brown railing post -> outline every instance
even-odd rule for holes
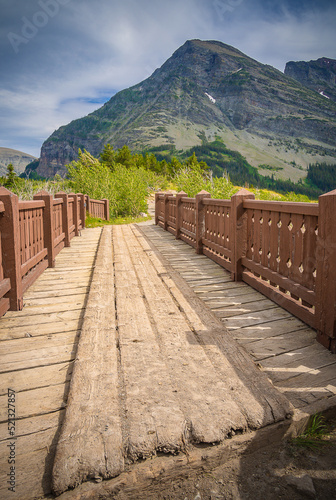
[[[86,201],[87,205],[86,209],[87,213],[91,216],[93,216],[93,214],[91,212],[91,201],[89,196],[87,196]]]
[[[86,214],[90,215],[90,199],[88,195],[85,195],[85,210]]]
[[[44,240],[44,244],[47,249],[48,253],[48,267],[52,268],[55,267],[55,254],[54,241],[55,223],[53,213],[53,197],[49,193],[45,191],[41,191],[33,196],[33,200],[42,200],[46,203],[43,212],[43,222]]]
[[[203,244],[202,240],[204,236],[205,228],[205,215],[203,201],[204,198],[211,198],[211,194],[207,192],[203,190],[197,194],[195,198],[196,200],[196,254],[203,254]]]
[[[158,225],[159,221],[159,198],[161,193],[156,192],[155,195],[155,225]]]
[[[81,193],[77,193],[77,196],[80,201],[80,204],[79,217],[81,220],[82,225],[82,229],[86,228],[85,227],[85,220],[86,216],[85,205],[85,195]]]
[[[109,221],[109,200],[105,198],[101,200],[104,201],[104,217],[106,221]]]
[[[0,229],[2,236],[2,247],[3,263],[4,277],[10,279],[11,289],[7,292],[6,296],[10,301],[10,309],[15,311],[22,310],[23,306],[23,295],[21,269],[20,242],[19,213],[18,197],[3,187],[0,187],[0,201],[3,202],[5,210],[2,216],[1,221]]]
[[[75,227],[75,236],[79,236],[79,224],[80,214],[78,208],[78,195],[74,193],[72,193],[68,196],[70,196],[74,199],[73,208],[73,220]]]
[[[182,226],[183,215],[182,210],[182,201],[181,203],[182,198],[187,196],[188,195],[184,192],[182,191],[176,194],[176,239],[180,239],[181,235],[181,231],[180,230]]]
[[[316,259],[317,263],[316,276],[316,307],[315,312],[316,318],[317,340],[334,353],[336,353],[336,231],[335,225],[336,203],[336,189],[319,197],[319,207],[318,230],[317,248]]]
[[[232,266],[231,279],[234,281],[242,281],[242,273],[243,269],[241,261],[246,254],[247,236],[247,230],[246,217],[244,217],[244,208],[243,206],[244,200],[248,200],[255,199],[255,195],[247,190],[245,189],[241,189],[236,194],[231,197],[231,216],[230,239],[232,243]]]
[[[65,236],[64,243],[65,247],[70,247],[70,236],[69,225],[68,204],[69,206],[68,199],[69,195],[63,192],[62,192],[55,194],[55,198],[59,198],[63,200],[62,213],[62,220],[63,230],[65,234]]]
[[[168,231],[168,227],[169,209],[169,196],[171,196],[171,193],[170,192],[164,194],[164,230]]]

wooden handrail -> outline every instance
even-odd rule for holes
[[[31,210],[40,208],[44,208],[45,204],[44,201],[34,200],[28,200],[26,201],[19,201],[19,205],[18,203],[19,209],[20,211],[25,210]]]
[[[55,263],[55,257],[65,246],[69,246],[72,237],[77,236],[85,226],[86,210],[89,198],[81,193],[75,194],[58,193],[54,197],[47,192],[43,191],[35,195],[33,200],[20,201],[17,196],[1,186],[0,189],[0,317],[9,310],[21,310],[23,306],[23,292],[30,286],[47,267],[53,267]],[[108,200],[90,200],[92,204],[101,207],[99,217],[103,219],[109,219],[109,207]]]
[[[267,211],[273,211],[285,213],[305,215],[311,215],[318,216],[319,210],[318,203],[300,202],[287,202],[271,201],[249,200],[245,200],[244,203],[244,209],[253,209]]]
[[[209,193],[201,192],[194,198],[188,197],[182,192],[173,197],[171,193],[157,193],[155,197],[155,223],[194,247],[198,253],[203,253],[226,269],[231,272],[231,280],[244,281],[313,327],[317,328],[317,340],[336,354],[336,235],[334,219],[336,211],[336,190],[321,196],[318,203],[304,203],[254,200],[254,195],[243,188],[228,200],[211,199]]]

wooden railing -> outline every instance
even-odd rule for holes
[[[108,217],[108,211],[109,209],[108,204],[108,200],[105,199],[101,200],[96,200],[90,199],[87,195],[86,199],[86,203],[88,208],[88,211],[92,217],[99,218],[106,220]]]
[[[179,193],[175,196],[168,193],[156,193],[155,222],[159,225],[195,248],[197,253],[203,253],[229,271],[233,281],[244,281],[317,330],[317,340],[331,351],[336,353],[336,228],[334,220],[336,212],[336,190],[319,197],[319,203],[298,203],[263,201],[256,201],[253,194],[243,188],[229,200],[211,199],[210,194],[205,192],[198,193],[195,198],[188,198],[185,193]]]
[[[19,201],[17,196],[4,188],[0,186],[0,317],[9,310],[21,310],[23,306],[23,294],[34,282],[47,267],[54,267],[57,254],[65,247],[70,246],[70,241],[74,236],[78,236],[81,229],[85,228],[86,213],[95,216],[89,208],[97,205],[103,209],[99,217],[109,220],[109,205],[108,200],[91,200],[89,205],[87,195],[75,194],[57,193],[55,197],[43,191],[34,196],[34,200],[26,201]]]
[[[0,317],[9,309],[9,298],[6,297],[6,295],[9,291],[11,287],[10,283],[10,279],[5,277],[4,269],[3,265],[2,248],[2,238],[3,240],[2,227],[4,218],[5,208],[4,203],[0,201]]]

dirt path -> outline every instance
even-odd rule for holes
[[[149,500],[274,500],[282,499],[299,500],[309,499],[324,500],[336,499],[336,420],[331,420],[330,425],[331,431],[316,448],[298,447],[291,442],[285,441],[280,445],[274,444],[250,454],[248,453],[218,466],[207,468],[206,465],[202,468],[172,477],[154,480],[147,488],[136,491],[122,491],[112,496],[102,498],[112,498],[116,500],[135,500],[145,498]]]

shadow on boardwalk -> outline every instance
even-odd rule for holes
[[[260,342],[261,338],[246,342],[248,331],[254,336],[260,327],[268,322],[255,319],[258,301],[262,302],[261,311],[268,311],[262,298],[238,304],[237,296],[246,297],[250,292],[233,294],[233,288],[222,269],[204,257],[188,254],[189,247],[156,227],[145,225],[104,228],[92,275],[93,262],[80,272],[92,279],[71,386],[64,423],[58,443],[53,475],[54,489],[60,493],[70,487],[77,487],[72,491],[66,491],[60,498],[195,498],[199,492],[203,499],[205,489],[197,482],[205,480],[207,471],[218,478],[208,488],[217,487],[219,498],[246,498],[248,479],[252,475],[265,473],[251,454],[258,449],[258,458],[269,443],[279,444],[291,421],[287,417],[293,409],[288,400],[268,380],[266,375],[277,372],[269,364],[263,372],[251,362],[257,350],[247,345]],[[34,498],[41,487],[41,462],[33,466],[22,463],[21,476],[30,487],[17,498]],[[63,348],[69,357],[64,370],[59,360],[58,373],[64,374],[75,358],[71,346]],[[53,446],[57,433],[57,420],[50,426],[44,425]],[[233,301],[236,307],[254,307],[254,311],[244,312],[240,317],[231,310]],[[57,323],[72,324],[66,313],[57,312]],[[44,431],[39,434],[44,459],[48,455]],[[57,418],[64,413],[64,380],[60,399]],[[44,494],[51,487],[51,474],[44,472]],[[194,486],[186,490],[179,487],[189,474]],[[324,391],[320,401],[330,404],[334,399],[329,390],[330,397]],[[279,323],[290,318],[276,319],[276,311],[272,309],[274,325],[283,328]],[[83,302],[79,303],[73,294],[75,310],[82,311]],[[231,473],[235,482],[230,490],[226,482]],[[255,488],[253,498],[262,498],[262,489]],[[320,399],[316,399],[305,406],[311,410]],[[218,305],[219,299],[230,300],[228,305]],[[296,347],[288,352],[295,355],[300,348]],[[271,465],[272,455],[264,455]],[[270,487],[280,487],[275,479]],[[277,357],[258,359],[259,363]],[[52,387],[46,390],[55,398]],[[299,394],[297,389],[284,394]],[[275,341],[281,338],[278,328]],[[166,484],[174,481],[174,489]],[[27,403],[21,399],[21,408]]]
[[[94,299],[89,308],[88,327],[84,324],[71,386],[66,416],[57,450],[53,476],[54,489],[59,493],[93,477],[104,479],[119,476],[101,484],[102,491],[112,496],[123,485],[128,494],[147,485],[149,479],[160,476],[162,469],[169,475],[178,476],[181,472],[217,463],[243,452],[254,439],[254,430],[267,427],[264,436],[277,433],[281,437],[288,426],[292,409],[287,399],[270,384],[265,374],[256,367],[244,349],[233,340],[223,325],[194,293],[186,283],[159,254],[136,226],[105,228],[98,254],[95,272],[104,272],[106,290],[115,289],[115,311],[111,312],[111,302],[102,303],[99,283],[93,275]],[[87,484],[63,495],[63,498],[91,498],[101,487]],[[115,336],[115,341],[104,345],[106,356],[92,346],[102,344],[102,332]],[[108,258],[111,254],[111,235],[113,260],[109,265]],[[92,310],[99,311],[92,322]],[[99,384],[100,377],[104,377],[104,384]],[[84,411],[82,417],[78,412],[79,407]]]

